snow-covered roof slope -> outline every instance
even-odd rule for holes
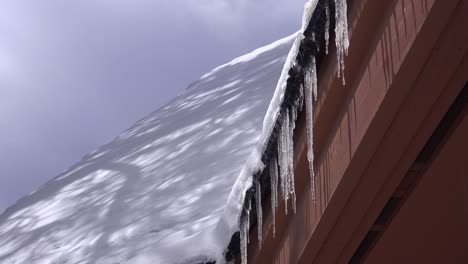
[[[58,264],[77,263],[193,263],[218,257],[227,246],[232,235],[232,230],[222,230],[219,224],[234,184],[238,178],[262,131],[262,123],[295,35],[293,35],[234,60],[209,72],[164,107],[156,111],[137,123],[114,140],[95,151],[35,192],[23,198],[0,215],[0,263],[54,263]]]

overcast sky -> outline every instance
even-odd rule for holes
[[[159,107],[209,70],[238,56],[299,30],[304,0],[39,0],[0,0],[0,212],[8,206],[75,163],[85,155],[116,136],[136,121]]]

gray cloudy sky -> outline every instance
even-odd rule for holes
[[[244,53],[295,32],[300,26],[304,0],[40,0],[0,0],[0,211],[79,160],[82,156],[110,140],[143,116],[156,109],[212,68]]]

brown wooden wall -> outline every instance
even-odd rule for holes
[[[352,259],[360,262],[367,258],[368,263],[378,263],[388,249],[377,246],[385,241],[385,231],[380,232],[381,239],[366,250],[376,250],[374,254],[357,252],[367,236],[387,203],[394,195],[412,165],[468,79],[468,0],[353,0],[349,2],[350,44],[349,54],[346,58],[346,87],[336,76],[336,61],[333,51],[326,58],[319,73],[319,99],[315,108],[315,163],[317,178],[317,201],[312,203],[311,198],[305,137],[304,116],[300,116],[295,133],[295,167],[297,199],[297,213],[284,215],[284,204],[280,203],[276,217],[276,238],[272,237],[271,213],[269,203],[264,209],[264,242],[259,246],[254,235],[250,237],[249,252],[249,263],[347,263]]]

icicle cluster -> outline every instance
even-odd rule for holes
[[[290,108],[286,108],[283,116],[280,134],[278,138],[278,158],[280,173],[282,197],[285,202],[285,213],[288,214],[288,201],[291,197],[292,203],[293,213],[296,209],[296,194],[295,192],[293,160],[294,160],[293,139],[293,134],[295,126],[295,121],[297,117],[297,106],[293,106]]]
[[[268,165],[269,169],[271,196],[271,206],[273,221],[273,238],[276,234],[276,211],[279,199],[278,190],[280,188],[282,197],[285,203],[285,213],[288,214],[288,202],[290,198],[294,214],[296,210],[296,199],[294,169],[294,141],[293,136],[298,113],[305,107],[306,115],[307,149],[311,186],[312,200],[316,201],[316,188],[314,168],[313,135],[313,114],[314,99],[317,100],[318,88],[316,59],[313,54],[310,63],[303,68],[304,82],[300,86],[295,101],[282,109],[278,109],[281,125],[277,140],[277,156],[271,157]],[[345,85],[344,70],[344,57],[348,52],[349,43],[348,34],[347,7],[346,0],[333,0],[335,4],[335,41],[337,53],[338,69],[337,77],[342,77],[343,85]],[[288,56],[288,60],[285,65],[288,69],[294,64],[299,48],[298,43],[304,38],[303,34],[315,10],[318,0],[309,0],[305,6],[302,30],[292,48],[293,56]],[[244,218],[240,225],[241,247],[241,259],[243,264],[247,264],[247,245],[249,241],[249,220],[252,200],[248,200]],[[256,179],[256,197],[258,240],[260,244],[263,238],[262,230],[263,220],[260,179]],[[325,7],[325,53],[328,54],[330,22],[330,9],[328,3]],[[284,91],[286,86],[286,79],[282,77],[278,86]],[[315,41],[315,33],[313,32],[311,41]]]
[[[346,0],[335,0],[335,42],[337,50],[338,77],[342,76],[343,85],[345,85],[345,80],[344,71],[345,67],[344,60],[344,56],[348,54],[349,40],[348,32],[347,9],[347,5]]]

